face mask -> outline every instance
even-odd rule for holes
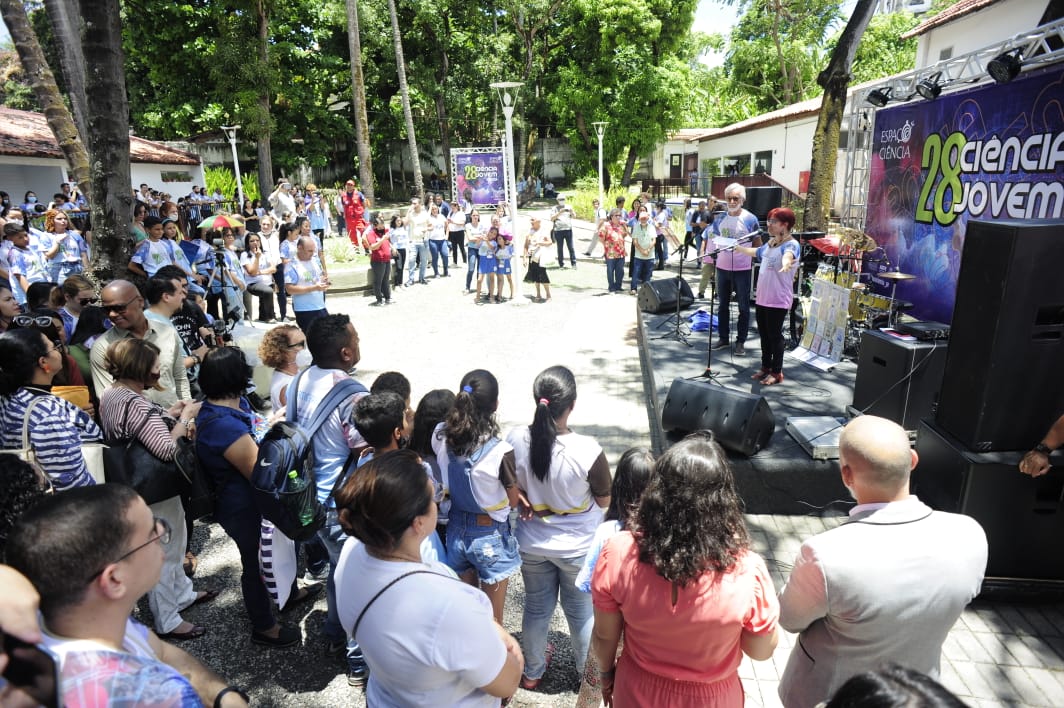
[[[10,200],[8,199],[3,199],[2,202],[0,202],[4,206],[9,206],[10,204]]]
[[[310,366],[313,361],[313,355],[305,348],[299,351],[296,356],[295,362],[299,368],[305,368]]]
[[[37,197],[35,196],[31,196],[27,199],[27,203],[36,203],[37,201]]]
[[[19,219],[9,219],[7,223],[15,224],[21,226],[24,224],[23,220]]]

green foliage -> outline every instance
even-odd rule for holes
[[[323,245],[325,251],[327,264],[335,264],[350,263],[358,261],[361,257],[357,254],[346,234],[343,238],[339,238],[325,239]]]
[[[237,191],[237,185],[234,173],[231,169],[224,167],[206,167],[204,170],[204,188],[208,194],[213,193],[216,189],[228,198],[236,199]]]
[[[243,192],[246,199],[254,200],[262,198],[259,189],[257,175],[245,173],[241,175],[241,180],[243,188]]]
[[[907,40],[900,39],[901,35],[913,28],[921,21],[911,13],[900,12],[883,15],[877,14],[873,16],[860,41],[852,67],[853,83],[859,83],[876,79],[915,69],[917,38],[913,37]],[[832,39],[832,50],[838,38]]]

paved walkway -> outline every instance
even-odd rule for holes
[[[538,371],[559,362],[573,368],[578,380],[578,400],[571,421],[574,428],[598,438],[613,464],[630,445],[651,446],[649,416],[654,416],[646,382],[652,379],[640,364],[635,299],[627,295],[606,295],[602,261],[581,260],[578,269],[551,269],[553,300],[542,304],[474,304],[472,295],[463,294],[464,271],[395,293],[396,305],[370,308],[371,297],[352,295],[328,298],[330,311],[349,313],[360,334],[362,357],[356,377],[368,385],[381,372],[398,369],[412,380],[414,401],[432,388],[456,388],[463,373],[474,368],[488,368],[499,378],[501,391],[498,417],[503,427],[529,423],[533,412],[531,384]],[[945,685],[974,706],[1064,706],[1064,606],[978,602],[966,611],[945,644],[942,671]],[[324,657],[318,637],[325,601],[301,621],[308,639],[303,647],[284,651],[247,648],[235,549],[218,527],[199,528],[204,560],[197,583],[226,589],[209,617],[217,621],[208,637],[186,645],[233,681],[248,686],[257,705],[318,706],[361,705],[361,693],[346,686],[340,663]],[[755,550],[767,560],[777,587],[782,587],[802,540],[839,522],[838,517],[748,515]],[[513,706],[570,706],[577,684],[560,609],[551,626],[560,649],[539,693],[519,691]],[[778,681],[793,643],[793,636],[785,635],[771,662],[743,661],[740,670],[749,706],[776,706]],[[523,591],[519,577],[510,585],[506,627],[518,634]],[[577,253],[586,248],[590,225],[577,224]]]

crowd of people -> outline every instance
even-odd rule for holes
[[[550,366],[531,381],[528,423],[503,431],[496,419],[500,382],[480,367],[412,402],[410,381],[398,371],[381,374],[368,388],[350,375],[361,359],[361,339],[347,315],[326,311],[327,273],[310,219],[298,215],[291,224],[264,213],[225,275],[201,258],[167,262],[155,244],[173,242],[163,218],[144,217],[143,285],[116,279],[97,292],[83,274],[69,273],[58,288],[37,280],[18,290],[0,287],[0,446],[20,455],[0,454],[0,540],[4,553],[0,627],[28,641],[41,641],[60,657],[65,695],[94,693],[120,703],[140,694],[183,705],[246,706],[247,694],[174,645],[209,632],[181,614],[218,596],[218,589],[195,589],[190,490],[105,484],[89,452],[102,441],[138,449],[151,464],[171,465],[189,448],[214,486],[213,518],[238,547],[248,642],[277,649],[299,644],[303,634],[285,618],[324,594],[327,613],[321,636],[307,638],[343,661],[350,686],[364,687],[369,705],[498,705],[521,689],[539,690],[556,651],[547,630],[560,602],[581,686],[578,706],[742,706],[741,659],[769,660],[784,628],[799,635],[778,690],[786,707],[869,705],[873,694],[929,701],[918,705],[956,705],[935,678],[945,636],[980,588],[987,559],[986,534],[970,517],[934,511],[909,494],[909,477],[918,460],[902,427],[867,415],[846,425],[839,442],[841,478],[857,503],[846,524],[805,541],[787,583],[777,592],[764,561],[752,548],[728,459],[709,431],[692,434],[656,458],[646,449],[628,449],[613,470],[599,442],[578,431],[577,379],[566,366]],[[424,207],[415,199],[404,217],[371,216],[359,239],[372,257],[376,302],[389,302],[391,249],[404,242],[445,277],[464,251],[468,291],[486,281],[488,299],[499,298],[508,274],[498,267],[516,248],[505,212],[494,214],[479,240],[481,218],[476,209]],[[296,570],[266,579],[260,567],[261,544],[292,544],[275,529],[266,535],[251,483],[261,440],[282,417],[306,429],[323,419],[312,435],[314,494],[325,511],[324,525],[298,551],[315,582],[300,582]],[[270,308],[280,265],[297,324],[278,323],[263,337],[258,356],[274,370],[268,397],[254,393],[247,356],[218,337],[201,305],[204,292],[226,302],[257,283]],[[751,248],[726,218],[742,219],[740,194],[723,217],[702,225],[735,240],[732,256],[763,259],[757,321],[769,327],[779,306],[771,280],[786,284],[795,261],[789,209],[769,214],[769,243]],[[659,213],[639,203],[633,215],[601,214],[597,227],[617,286],[630,232],[641,279],[670,239],[649,227]],[[537,291],[550,281],[536,257],[553,242],[536,217],[520,246]],[[509,580],[520,573],[525,588],[519,641],[502,627]],[[1043,454],[1061,442],[1058,421],[1042,446],[1024,459],[1027,474],[1044,473]],[[783,379],[774,342],[765,343],[762,377]],[[147,595],[153,630],[131,618],[138,599]],[[723,258],[703,240],[694,246],[716,261],[718,281]],[[234,251],[235,230],[223,235],[225,251]],[[564,197],[550,218],[565,219]],[[26,619],[40,607],[41,623]]]

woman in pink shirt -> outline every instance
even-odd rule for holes
[[[593,575],[594,630],[592,647],[601,668],[601,690],[605,706],[714,706],[718,708],[741,708],[745,701],[737,670],[744,653],[757,661],[770,659],[778,641],[779,602],[763,560],[750,549],[740,500],[725,455],[709,431],[692,434],[668,450],[656,463],[654,475],[628,527],[605,543]],[[623,630],[624,646],[618,661],[614,655]]]

